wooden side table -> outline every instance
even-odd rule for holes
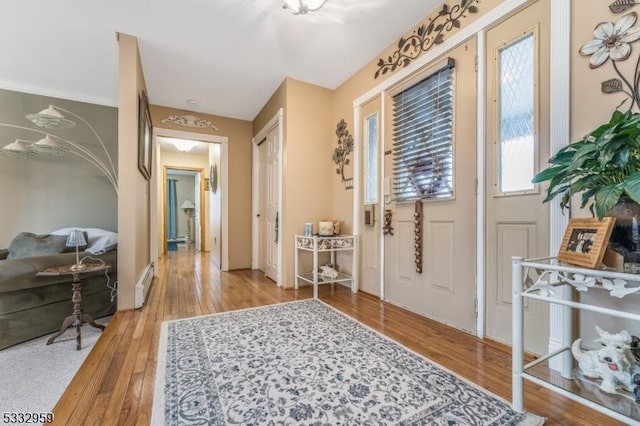
[[[95,263],[88,263],[86,268],[82,270],[72,270],[72,265],[59,266],[45,269],[37,273],[37,276],[63,276],[68,275],[73,277],[72,286],[72,296],[73,310],[71,315],[66,318],[63,322],[59,332],[47,340],[46,344],[50,345],[70,327],[75,325],[76,331],[77,350],[81,350],[81,327],[85,322],[92,326],[101,330],[106,329],[103,325],[96,323],[90,315],[82,311],[82,288],[81,275],[94,272],[106,270],[111,267],[109,264]]]

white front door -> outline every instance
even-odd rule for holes
[[[520,11],[487,32],[487,82],[486,211],[486,335],[494,339],[508,344],[511,340],[512,302],[511,277],[511,256],[522,256],[526,258],[549,256],[549,218],[548,205],[543,204],[544,194],[531,183],[531,178],[549,156],[549,0],[541,0]],[[547,352],[549,329],[548,304],[528,300],[525,306],[525,324],[536,324],[525,329],[526,349],[539,354]]]
[[[259,235],[258,268],[263,271],[268,278],[277,281],[278,271],[279,234],[278,229],[281,225],[280,218],[278,194],[279,194],[279,178],[278,174],[279,166],[279,127],[275,126],[269,133],[264,141],[259,144],[258,156],[259,178],[259,226]]]
[[[417,272],[414,254],[416,226],[414,222],[414,202],[399,203],[393,202],[384,207],[392,211],[394,235],[385,236],[385,299],[428,317],[470,332],[475,332],[476,219],[476,198],[475,189],[476,167],[476,82],[475,63],[476,45],[475,40],[470,40],[448,52],[446,56],[455,60],[453,72],[453,152],[451,163],[451,184],[454,194],[447,199],[423,201],[422,247],[423,262],[421,273]],[[389,112],[385,118],[385,151],[392,150],[394,134],[393,123]],[[385,175],[393,170],[393,158],[389,154],[385,159]],[[423,170],[414,171],[418,180]],[[424,153],[423,162],[429,162],[429,156]],[[434,159],[429,167],[438,161],[434,154],[430,154]],[[388,105],[392,105],[392,100],[387,97]]]

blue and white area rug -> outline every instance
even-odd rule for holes
[[[442,425],[540,425],[544,420],[533,415],[515,413],[507,403],[469,383],[426,359],[317,300],[307,300],[162,323],[152,424],[185,425],[354,425],[419,424]]]

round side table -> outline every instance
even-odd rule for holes
[[[87,263],[85,269],[79,270],[72,270],[73,265],[67,265],[54,267],[45,269],[37,273],[38,276],[63,276],[67,275],[73,277],[72,286],[72,299],[73,307],[72,314],[66,318],[63,322],[59,332],[47,340],[46,344],[50,345],[70,327],[75,326],[76,330],[77,351],[81,349],[81,327],[85,322],[92,326],[101,330],[106,329],[103,325],[96,323],[90,315],[82,311],[82,288],[81,275],[106,270],[111,267],[109,264],[93,263]]]

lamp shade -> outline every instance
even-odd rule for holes
[[[191,200],[187,199],[182,203],[181,208],[182,209],[195,209],[195,206]]]
[[[32,149],[32,143],[28,141],[20,139],[16,139],[14,142],[9,144],[5,146],[0,150],[0,154],[8,157],[23,158],[28,158],[37,155],[37,152]]]
[[[67,151],[66,149],[59,145],[50,135],[46,135],[45,137],[39,140],[33,144],[34,149],[39,152],[51,155],[59,155]]]
[[[76,125],[74,121],[67,119],[51,105],[47,108],[37,113],[29,114],[25,117],[36,125],[43,128],[50,129],[62,129],[66,130]]]
[[[87,245],[87,241],[85,237],[85,232],[78,230],[72,230],[69,234],[66,242],[66,246],[71,247],[78,247]]]

